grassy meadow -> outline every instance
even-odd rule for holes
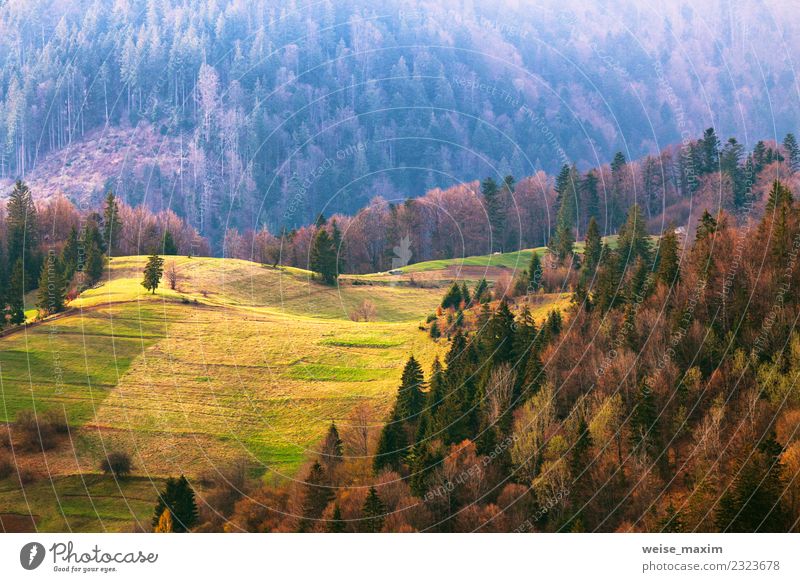
[[[33,410],[39,415],[51,411],[69,421],[69,433],[47,453],[15,451],[16,463],[32,477],[23,488],[15,476],[0,480],[0,522],[32,515],[38,529],[49,531],[128,531],[136,521],[147,523],[155,495],[165,477],[183,473],[194,477],[243,456],[267,479],[291,478],[311,454],[332,420],[343,428],[356,405],[367,403],[372,409],[378,427],[392,404],[405,360],[413,353],[428,370],[434,357],[446,351],[446,341],[435,342],[418,326],[440,303],[443,289],[344,278],[339,287],[324,287],[311,280],[308,271],[269,267],[233,259],[166,257],[166,269],[174,259],[179,278],[176,290],[170,290],[165,280],[154,295],[140,285],[146,257],[114,257],[102,282],[70,303],[70,314],[31,326],[0,339],[0,422],[12,422],[20,410]],[[135,476],[119,482],[100,473],[98,465],[109,451],[130,452]],[[352,321],[349,314],[367,299],[375,311],[371,321]],[[508,265],[529,261],[531,250],[490,258]],[[543,298],[540,314],[568,299],[560,297]]]

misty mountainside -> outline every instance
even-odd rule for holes
[[[315,2],[168,0],[41,0],[0,6],[0,175],[6,184],[23,177],[40,199],[62,192],[74,200],[95,202],[111,187],[129,204],[172,210],[216,243],[227,228],[251,229],[266,226],[274,233],[312,222],[318,213],[355,212],[377,195],[391,202],[483,176],[530,176],[541,170],[553,174],[567,162],[586,169],[609,162],[617,150],[634,160],[713,128],[722,136],[735,136],[749,150],[757,139],[780,138],[798,126],[797,86],[793,71],[799,19],[773,16],[795,14],[788,0],[770,3],[721,0],[698,5],[669,0],[654,7],[628,1],[591,5],[575,0],[539,2],[400,1],[372,2],[353,0]]]

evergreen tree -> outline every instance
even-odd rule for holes
[[[791,206],[793,202],[793,198],[791,190],[778,180],[774,180],[771,188],[768,194],[766,209],[768,213],[784,205]]]
[[[345,258],[345,251],[343,237],[335,219],[331,220],[331,240],[336,259],[337,276],[345,271],[346,266],[344,256]]]
[[[441,337],[441,331],[438,324],[438,320],[434,320],[431,325],[429,334],[432,339],[437,339]]]
[[[647,233],[645,221],[639,206],[634,204],[629,210],[626,222],[620,230],[617,251],[621,259],[625,265],[630,265],[634,264],[637,258],[641,258],[644,262],[649,264],[651,261],[651,251],[649,238]]]
[[[301,530],[304,531],[310,530],[314,520],[318,520],[322,515],[325,509],[334,498],[334,493],[330,485],[330,481],[323,467],[319,462],[315,462],[306,477],[303,495],[302,510],[304,518],[301,523]]]
[[[528,280],[529,278],[528,288],[530,292],[535,293],[539,291],[541,287],[541,285],[543,270],[539,253],[534,250],[532,254],[530,263],[528,269]]]
[[[746,455],[742,465],[737,472],[735,480],[722,497],[717,510],[716,521],[720,531],[736,533],[771,532],[787,532],[790,522],[782,501],[785,490],[784,466],[781,460],[782,448],[775,439],[773,434],[760,443],[756,450]]]
[[[380,435],[377,450],[373,462],[374,471],[377,473],[386,468],[400,472],[402,463],[407,452],[408,442],[407,435],[403,423],[403,419],[398,413],[396,407],[392,413],[390,420],[383,428]]]
[[[164,259],[154,253],[149,258],[144,270],[144,278],[141,284],[146,290],[150,291],[154,294],[159,285],[161,279],[163,275],[163,271]]]
[[[310,269],[319,275],[325,283],[331,285],[335,283],[338,277],[336,251],[331,238],[325,228],[318,228],[318,229],[313,241],[310,253]]]
[[[593,273],[599,263],[602,251],[602,240],[596,220],[593,216],[588,223],[587,232],[585,243],[584,258],[584,268],[587,273]]]
[[[568,168],[566,174],[564,168],[558,178],[556,188],[560,202],[556,220],[555,232],[549,246],[558,259],[562,262],[572,256],[575,239],[575,229],[577,217],[577,186],[579,179],[576,167]]]
[[[327,525],[327,533],[344,533],[346,529],[345,523],[342,517],[341,511],[338,503],[335,504],[333,514],[331,519]]]
[[[425,395],[423,391],[424,383],[424,378],[422,368],[415,358],[411,356],[405,366],[402,375],[401,384],[398,390],[396,404],[398,417],[406,421],[416,422],[423,409],[425,401]]]
[[[33,274],[38,273],[40,267],[40,263],[37,251],[38,245],[38,226],[36,209],[29,189],[22,181],[17,180],[7,202],[7,260],[9,265],[16,265],[18,260],[22,260],[24,265],[24,274],[23,287],[25,292],[32,290],[34,283]]]
[[[41,316],[45,316],[63,311],[65,300],[65,289],[61,274],[55,259],[55,255],[50,253],[42,266],[39,282],[37,305]]]
[[[88,285],[93,285],[97,283],[102,276],[104,267],[105,259],[101,249],[95,241],[88,245],[88,250],[86,256],[86,263],[84,267],[84,271]]]
[[[105,206],[103,216],[103,236],[109,255],[115,254],[119,249],[119,239],[122,228],[118,204],[113,191],[109,190],[105,200]],[[165,250],[165,254],[177,254],[175,253],[167,253]]]
[[[62,267],[62,274],[65,281],[70,282],[78,266],[79,254],[79,248],[78,233],[74,225],[71,229],[64,247],[63,247],[60,259]]]
[[[362,510],[363,515],[363,519],[361,523],[361,530],[365,533],[377,533],[382,530],[386,512],[386,509],[374,486],[370,488]]]
[[[490,359],[496,364],[504,362],[512,362],[514,354],[514,348],[515,324],[514,317],[509,308],[507,301],[503,299],[498,307],[492,315],[482,335],[485,356]]]
[[[680,279],[680,260],[678,252],[678,242],[674,227],[670,226],[659,241],[657,279],[669,287],[676,285]]]
[[[791,171],[795,172],[800,170],[800,146],[799,146],[796,138],[793,133],[788,133],[783,141],[783,145],[786,155],[786,159],[788,160]]]
[[[493,178],[487,177],[481,184],[481,191],[487,212],[491,230],[490,234],[491,238],[491,248],[493,252],[497,251],[502,252],[505,238],[505,221],[503,203],[500,190],[497,184]]]
[[[174,533],[185,533],[195,526],[198,520],[198,512],[194,492],[185,476],[182,475],[178,478],[168,478],[165,485],[165,489],[159,494],[159,499],[155,509],[151,527],[157,528],[160,520],[166,509],[170,511],[172,519]]]
[[[585,225],[589,221],[594,220],[600,215],[599,208],[598,179],[594,170],[587,173],[581,184],[582,197],[586,220]]]
[[[466,307],[469,307],[471,302],[471,297],[466,283],[464,280],[461,287],[461,299]]]
[[[700,169],[701,173],[706,174],[714,172],[719,169],[720,159],[720,143],[713,127],[705,130],[703,137],[700,141],[699,145],[700,147],[701,165]]]
[[[484,303],[488,298],[488,284],[485,278],[482,278],[476,285],[473,295],[473,303],[479,304]]]
[[[325,466],[330,474],[336,467],[342,463],[344,459],[343,454],[343,444],[336,426],[334,422],[332,422],[327,432],[323,442],[322,453],[322,459]]]
[[[441,308],[446,309],[451,308],[458,309],[463,299],[462,295],[462,291],[459,285],[454,281],[442,301]]]
[[[164,234],[162,248],[162,254],[170,256],[178,255],[178,250],[177,245],[172,234],[169,230],[166,230]]]
[[[25,293],[24,286],[23,258],[19,257],[13,267],[9,281],[9,289],[7,299],[9,308],[10,324],[19,325],[25,322],[25,314],[24,297]]]

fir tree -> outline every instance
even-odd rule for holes
[[[341,511],[338,503],[334,505],[334,509],[331,520],[327,523],[327,533],[344,533],[346,529],[346,525],[342,517]]]
[[[177,245],[171,231],[166,230],[164,234],[162,248],[162,254],[170,256],[178,255],[178,250]]]
[[[336,281],[338,277],[336,251],[334,247],[332,239],[325,228],[318,228],[318,229],[313,241],[310,253],[310,269],[319,275],[326,284],[333,285]]]
[[[494,179],[487,177],[481,184],[481,189],[488,216],[491,232],[491,247],[493,252],[496,251],[502,252],[505,235],[505,219],[503,209],[503,203],[500,190]]]
[[[460,286],[454,281],[442,301],[441,308],[446,309],[451,308],[458,309],[463,299]]]
[[[335,468],[342,463],[344,459],[343,454],[343,444],[336,426],[334,422],[332,422],[326,434],[322,448],[322,459],[325,466],[329,473],[332,473]]]
[[[513,315],[510,310],[507,302],[504,298],[498,307],[492,315],[482,335],[484,346],[484,353],[496,364],[504,362],[512,362],[514,353],[514,346],[515,324]]]
[[[182,475],[178,478],[170,478],[166,480],[165,488],[159,495],[159,499],[155,509],[151,527],[156,528],[165,510],[169,510],[172,518],[174,532],[181,533],[189,531],[198,522],[198,512],[194,492],[185,476]]]
[[[659,241],[657,279],[661,282],[669,287],[676,286],[680,279],[680,260],[678,252],[678,242],[674,227],[670,226]]]
[[[784,205],[791,206],[793,202],[792,192],[778,180],[774,180],[768,195],[766,210],[769,213]]]
[[[488,300],[488,284],[485,278],[482,278],[476,285],[473,295],[473,303],[479,304],[484,303]]]
[[[331,240],[336,259],[336,270],[337,276],[345,271],[346,266],[344,258],[345,256],[345,251],[343,237],[335,219],[331,220]]]
[[[24,297],[25,293],[24,286],[24,281],[23,258],[18,258],[11,272],[9,283],[9,289],[7,299],[9,309],[10,323],[14,325],[19,325],[24,323],[26,318],[25,314]]]
[[[425,395],[423,391],[424,383],[424,378],[422,368],[415,358],[411,355],[404,368],[396,401],[397,413],[400,418],[406,421],[416,422],[418,416],[423,410],[425,399]]]
[[[119,249],[119,240],[122,228],[122,223],[120,217],[119,209],[116,198],[113,191],[109,190],[105,200],[105,206],[103,216],[103,237],[109,254],[113,256]],[[165,253],[166,254],[177,254],[175,253]]]
[[[377,473],[386,468],[397,471],[400,471],[409,444],[402,417],[400,417],[395,408],[392,412],[390,420],[383,428],[379,438],[377,450],[373,462],[374,471]]]
[[[65,281],[70,282],[78,266],[79,254],[79,247],[78,234],[74,225],[71,229],[64,247],[63,247],[60,259],[62,267],[62,274]]]
[[[146,289],[154,294],[159,285],[161,279],[163,275],[163,271],[164,259],[155,254],[150,256],[144,270],[144,278],[141,284]]]
[[[65,300],[65,289],[61,274],[55,259],[55,255],[50,253],[42,266],[39,282],[39,286],[37,300],[37,308],[39,309],[40,315],[45,316],[63,311]]]
[[[641,258],[646,263],[651,263],[651,251],[649,239],[644,218],[638,205],[634,204],[629,210],[626,221],[620,231],[617,251],[621,259],[626,264],[634,264],[637,258]]]
[[[800,170],[800,146],[799,146],[796,138],[793,133],[789,133],[784,137],[783,146],[786,153],[786,159],[788,160],[790,169],[794,172]]]
[[[86,256],[86,263],[84,267],[84,271],[88,285],[93,285],[97,283],[102,276],[104,267],[105,260],[102,251],[96,242],[93,241],[89,246]]]
[[[528,267],[528,275],[529,281],[528,288],[530,292],[535,293],[539,291],[541,287],[541,284],[543,271],[540,257],[538,252],[534,250],[532,253],[531,260]]]
[[[15,265],[19,259],[23,261],[26,273],[37,274],[40,267],[38,255],[36,251],[38,243],[38,226],[36,209],[29,189],[23,182],[18,180],[9,196],[7,204],[7,260],[9,265]],[[33,277],[26,274],[22,284],[25,292],[31,290],[34,284]]]
[[[587,273],[593,273],[599,263],[602,251],[602,240],[596,220],[593,216],[589,222],[585,241],[584,260],[584,268]]]
[[[319,519],[328,505],[334,498],[334,493],[330,485],[330,481],[323,467],[319,462],[315,462],[312,466],[306,478],[303,495],[302,510],[304,518],[301,523],[301,531],[308,531],[313,525],[313,521]]]
[[[362,510],[363,518],[361,525],[362,532],[367,533],[377,533],[382,530],[386,512],[386,509],[374,486],[370,488]]]

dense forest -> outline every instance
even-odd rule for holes
[[[736,136],[747,151],[755,148],[748,135],[781,137],[798,125],[793,99],[769,99],[775,87],[792,81],[787,49],[797,35],[790,21],[781,22],[782,38],[773,34],[770,8],[721,0],[699,6],[677,1],[662,2],[656,12],[628,3],[613,10],[572,0],[557,3],[389,1],[375,5],[355,0],[311,3],[262,1],[118,0],[111,5],[100,0],[5,2],[0,8],[0,176],[25,179],[40,196],[62,192],[76,203],[100,202],[110,187],[131,207],[144,203],[156,213],[170,209],[218,246],[228,228],[258,231],[265,225],[274,234],[313,222],[318,214],[354,213],[376,196],[392,202],[483,176],[554,174],[572,160],[584,172],[621,151],[628,160],[651,156],[650,189],[670,173],[657,165],[661,149],[713,126],[719,135]],[[140,156],[135,148],[150,141],[156,156]],[[84,146],[74,159],[62,153]]]
[[[411,354],[404,369],[394,408],[379,431],[369,410],[360,408],[346,421],[331,425],[301,481],[269,486],[248,480],[242,466],[232,468],[213,481],[210,495],[190,515],[191,525],[203,531],[326,531],[330,532],[425,531],[557,531],[784,532],[800,528],[800,439],[800,394],[795,380],[800,362],[800,338],[795,329],[798,314],[800,223],[792,191],[776,179],[770,189],[765,216],[737,227],[729,214],[704,212],[684,253],[682,235],[669,231],[655,243],[647,236],[642,208],[631,206],[615,249],[604,244],[592,219],[583,255],[567,257],[574,280],[574,304],[563,316],[555,312],[537,322],[529,314],[542,290],[543,273],[559,265],[557,254],[534,258],[512,289],[488,290],[483,281],[474,288],[453,284],[430,326],[432,337],[449,337],[447,356],[425,371]]]

